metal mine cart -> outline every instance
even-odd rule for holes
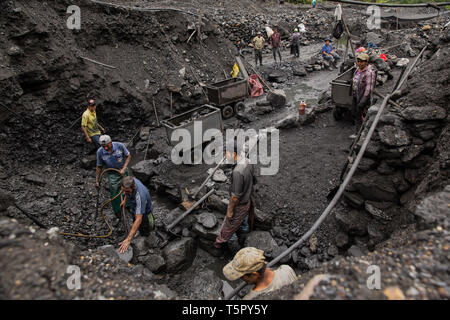
[[[172,141],[171,138],[174,131],[178,129],[185,129],[189,131],[191,138],[191,149],[208,142],[209,141],[203,142],[203,133],[210,129],[216,129],[222,132],[223,128],[222,118],[220,109],[209,105],[203,105],[169,119],[161,122],[165,128],[169,146],[176,146],[180,141]],[[201,131],[197,132],[197,136],[199,134],[202,135],[195,140],[194,122],[197,122],[201,120]],[[196,125],[199,126],[198,122]]]
[[[335,79],[331,83],[331,95],[332,101],[334,105],[333,115],[336,120],[341,120],[345,112],[350,114],[352,105],[352,80],[356,67],[353,67],[341,74]]]
[[[235,112],[239,112],[245,110],[245,105],[242,101],[249,96],[249,87],[247,79],[239,78],[231,78],[216,83],[205,86],[209,102],[218,107],[222,110],[222,115],[225,120],[233,116]]]

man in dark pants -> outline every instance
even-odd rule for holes
[[[362,53],[357,56],[357,62],[358,68],[355,73],[353,77],[352,94],[353,96],[352,111],[355,123],[355,134],[350,136],[351,140],[356,138],[363,121],[364,115],[371,103],[372,93],[375,81],[375,73],[369,64],[369,57],[366,53]]]
[[[233,250],[238,246],[235,234],[241,227],[241,231],[248,233],[253,225],[254,213],[253,188],[256,181],[254,174],[254,167],[244,153],[238,153],[237,142],[235,141],[228,146],[226,156],[229,161],[231,160],[234,164],[230,189],[230,198],[226,216],[223,223],[220,233],[215,240],[214,247],[221,250],[223,244],[227,243],[231,246]],[[249,222],[250,228],[248,228],[247,221]]]
[[[270,44],[272,47],[272,51],[275,63],[276,63],[276,55],[278,54],[280,62],[281,64],[281,51],[280,53],[281,45],[281,36],[279,32],[278,33],[278,29],[275,25],[273,34],[270,37]]]
[[[265,39],[262,37],[262,33],[260,32],[258,32],[256,37],[252,40],[252,44],[254,49],[255,59],[255,66],[257,66],[258,60],[259,60],[261,67],[262,65],[262,51],[264,47],[265,43]]]
[[[300,33],[299,33],[297,28],[295,28],[292,37],[292,45],[294,57],[299,57],[299,47]]]
[[[134,222],[130,231],[126,239],[119,243],[120,247],[120,253],[124,253],[128,248],[135,234],[139,230],[141,235],[148,236],[154,225],[154,221],[152,213],[152,202],[150,194],[147,188],[136,178],[129,176],[123,178],[122,183],[122,189],[125,195],[126,202],[121,205],[126,205],[127,209],[130,210],[134,217]]]

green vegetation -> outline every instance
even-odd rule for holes
[[[424,3],[431,2],[429,3],[446,2],[450,0],[399,0],[395,1],[389,0],[356,0],[354,1],[359,1],[371,3],[390,3],[395,4],[393,3],[402,4],[409,4]],[[287,2],[299,4],[311,4],[312,0],[288,0]],[[317,0],[317,3],[323,2],[327,1]]]

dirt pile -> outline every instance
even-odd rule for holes
[[[359,168],[344,195],[346,201],[354,210],[336,216],[344,231],[353,238],[367,238],[369,247],[387,238],[400,226],[406,226],[414,221],[413,214],[418,201],[429,193],[442,190],[449,182],[448,170],[449,164],[449,124],[448,120],[449,108],[449,94],[447,89],[450,73],[448,66],[450,47],[447,38],[448,29],[434,34],[438,42],[431,41],[425,60],[412,74],[406,85],[395,98],[400,107],[388,106],[380,121]],[[368,112],[369,118],[362,136],[366,135],[378,109],[375,105]],[[362,138],[358,143],[359,148],[362,144]]]
[[[174,293],[164,285],[156,285],[153,273],[141,265],[135,266],[127,264],[115,257],[100,250],[80,251],[75,245],[60,238],[57,230],[44,230],[25,226],[12,219],[1,217],[0,222],[0,264],[2,271],[0,278],[0,298],[5,299],[166,299],[171,299],[175,297]]]
[[[447,204],[450,199],[450,185],[444,190],[428,197],[418,206],[415,213],[422,221],[417,226],[411,225],[408,229],[394,233],[391,239],[369,254],[350,257],[343,259],[335,259],[324,264],[312,272],[304,274],[297,282],[271,295],[265,295],[265,299],[297,299],[301,297],[305,299],[335,299],[339,300],[356,299],[448,299],[450,295],[448,269],[449,231],[449,225]],[[376,273],[380,277],[375,280]]]

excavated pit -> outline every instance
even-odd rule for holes
[[[183,190],[197,188],[207,176],[208,165],[173,165],[164,128],[157,125],[153,103],[161,120],[205,103],[199,83],[212,83],[222,80],[232,67],[235,49],[232,42],[239,38],[250,39],[251,32],[224,18],[229,8],[219,7],[205,15],[209,20],[202,25],[204,37],[201,46],[194,38],[188,43],[196,17],[174,12],[142,13],[91,3],[87,0],[80,3],[85,25],[80,31],[68,31],[64,25],[69,0],[46,5],[42,9],[39,2],[7,1],[1,5],[10,16],[0,15],[0,21],[6,32],[1,34],[1,59],[0,78],[0,97],[16,113],[0,110],[0,150],[0,188],[11,193],[17,205],[2,206],[0,212],[26,226],[33,225],[24,212],[47,227],[58,227],[59,231],[99,235],[108,233],[106,225],[95,213],[96,198],[93,151],[83,140],[78,123],[87,99],[93,97],[98,103],[97,116],[114,140],[126,143],[132,154],[131,166],[150,189],[158,232],[147,239],[138,236],[132,243],[135,255],[128,266],[117,260],[111,251],[125,236],[124,226],[108,207],[103,211],[115,230],[107,239],[89,239],[66,237],[64,244],[72,263],[95,261],[84,270],[93,274],[105,264],[119,266],[119,272],[101,271],[104,281],[118,281],[128,273],[144,284],[151,283],[151,292],[131,293],[97,291],[83,292],[83,298],[96,299],[107,297],[160,297],[153,292],[163,291],[167,298],[220,299],[223,286],[222,268],[234,255],[229,251],[219,259],[210,254],[211,232],[199,237],[198,220],[202,213],[216,216],[218,227],[224,215],[223,206],[210,204],[187,217],[170,233],[164,229],[180,211]],[[276,65],[269,50],[264,53],[264,66],[257,69],[272,86],[285,91],[287,104],[272,111],[260,112],[257,104],[266,98],[247,99],[245,112],[224,122],[225,129],[237,128],[257,130],[280,125],[280,167],[277,175],[259,176],[255,194],[257,207],[262,213],[246,245],[265,244],[268,258],[274,258],[301,237],[314,223],[328,203],[327,196],[337,184],[352,141],[347,137],[355,130],[349,121],[337,121],[333,118],[329,93],[330,81],[338,75],[338,70],[329,71],[316,57],[321,41],[330,32],[324,21],[320,21],[302,42],[299,60],[293,59],[287,50],[283,51],[283,64]],[[348,201],[342,201],[310,240],[281,262],[289,264],[300,274],[319,268],[331,260],[366,253],[371,234],[367,234],[367,224],[347,219],[354,208]],[[298,113],[298,103],[303,100],[307,102],[308,121],[300,124],[285,120]],[[351,9],[349,27],[363,34],[364,26],[358,19],[359,11]],[[287,8],[280,24],[284,37],[293,23],[283,21],[298,18]],[[377,89],[383,94],[389,93],[402,70],[393,67],[394,78]],[[227,198],[228,183],[215,182],[219,201]],[[388,45],[396,44],[403,35],[401,30],[384,37]],[[321,18],[331,23],[333,7],[320,8]],[[84,56],[115,66],[117,71],[85,61]],[[439,137],[440,127],[433,122],[426,129],[428,134]],[[305,18],[318,17],[316,13],[303,6],[300,11]],[[427,41],[422,37],[410,41],[416,51]],[[20,288],[10,295],[0,291],[6,297],[39,297],[25,295]],[[171,252],[181,252],[186,255],[181,261],[172,261]],[[423,101],[429,87],[425,86],[414,98]],[[408,55],[410,47],[392,50],[399,56]],[[108,199],[108,189],[103,187],[100,194],[100,203]],[[441,94],[433,103],[444,105],[448,95]],[[410,214],[404,216],[399,224],[403,226],[412,223]],[[20,277],[21,273],[14,274],[8,264],[4,276]],[[252,51],[243,54],[247,62],[253,66]],[[445,180],[435,182],[427,191],[436,190]],[[429,146],[424,155],[431,158],[434,150]],[[145,156],[148,172],[139,167]],[[435,56],[437,46],[429,49],[429,57]],[[260,14],[275,15],[268,10],[260,8]],[[373,163],[366,164],[364,171],[372,171]],[[321,69],[306,72],[312,65]],[[225,175],[230,178],[230,169],[224,168]],[[153,283],[169,289],[153,288]],[[29,234],[21,229],[10,241],[18,234]],[[0,248],[9,246],[6,240]],[[112,1],[123,4],[127,1]]]

